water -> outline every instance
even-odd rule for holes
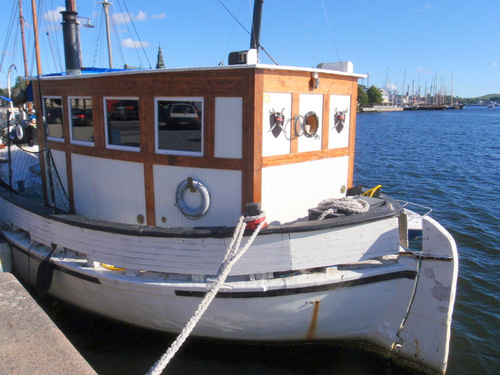
[[[422,111],[358,114],[355,174],[355,182],[370,187],[382,183],[384,192],[397,198],[432,207],[432,216],[450,231],[457,242],[460,258],[459,280],[452,329],[451,347],[447,374],[499,374],[500,362],[500,249],[496,238],[499,232],[500,192],[500,108],[466,107],[460,111]],[[281,375],[316,374],[377,375],[412,374],[378,357],[351,349],[339,349],[328,345],[285,348],[230,345],[189,339],[167,368],[165,374],[273,374]],[[173,338],[85,315],[48,300],[43,305],[63,331],[99,374],[145,374],[164,352]]]
[[[355,172],[355,182],[371,186],[382,183],[384,192],[397,197],[434,208],[432,216],[451,232],[457,243],[460,260],[458,287],[452,327],[451,349],[447,374],[492,374],[500,372],[500,262],[500,249],[497,238],[500,231],[498,215],[500,211],[500,109],[488,109],[484,107],[466,107],[460,111],[423,111],[359,114],[357,118],[357,142]]]

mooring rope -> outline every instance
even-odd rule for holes
[[[328,214],[339,211],[348,214],[358,214],[366,212],[369,210],[369,203],[362,199],[355,199],[351,197],[348,196],[340,198],[329,198],[322,201],[318,204],[317,209],[324,211],[318,219],[319,220],[323,220]]]
[[[146,375],[160,375],[187,338],[203,315],[218,292],[223,285],[230,272],[232,267],[247,250],[251,245],[261,229],[266,225],[264,212],[258,217],[254,217],[246,218],[242,215],[236,228],[231,242],[226,252],[226,254],[215,279],[206,281],[213,283],[199,305],[196,311],[176,339],[164,354],[154,365]],[[252,229],[251,225],[257,221],[259,222],[252,235],[242,249],[239,248],[244,232],[248,225],[248,229]]]

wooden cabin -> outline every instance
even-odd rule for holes
[[[47,142],[69,199],[71,211],[90,218],[128,224],[169,227],[235,226],[247,202],[260,202],[269,222],[284,223],[307,217],[308,208],[315,207],[320,199],[341,197],[352,184],[353,177],[357,88],[358,75],[335,71],[260,65],[235,65],[222,67],[92,73],[84,71],[81,75],[46,76],[33,80],[35,100],[40,108],[38,122],[46,121],[47,137],[40,126],[38,136],[41,149]],[[180,183],[190,178],[201,183],[208,189],[210,200],[207,213],[195,220],[184,216],[176,205],[176,192]],[[187,206],[198,207],[202,198],[188,190],[183,195]]]

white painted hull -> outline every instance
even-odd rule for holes
[[[242,258],[226,282],[228,289],[221,290],[193,331],[195,336],[217,339],[262,342],[293,342],[322,340],[366,342],[416,367],[423,367],[439,373],[445,371],[457,271],[456,248],[450,235],[430,218],[422,219],[424,231],[424,247],[420,255],[403,251],[392,239],[398,223],[389,217],[377,221],[315,231],[263,234]],[[206,279],[215,274],[230,238],[162,238],[109,233],[84,226],[78,227],[23,209],[1,198],[2,209],[1,220],[10,224],[10,229],[3,232],[12,247],[13,268],[21,278],[35,285],[39,264],[50,251],[50,242],[60,246],[51,258],[55,268],[49,293],[54,297],[85,310],[133,325],[171,333],[180,332],[196,309],[209,286]],[[97,263],[119,260],[127,271],[114,271],[102,267]],[[159,258],[150,271],[144,269],[144,260],[155,255]],[[201,274],[195,257],[203,260],[206,273]],[[197,272],[174,272],[183,261],[184,267]],[[109,249],[120,247],[121,251],[114,259]],[[182,252],[195,252],[194,257],[182,256]],[[43,245],[38,241],[44,237],[52,239]],[[159,241],[168,245],[160,249]],[[277,264],[285,265],[286,269],[280,269]]]
[[[209,308],[195,329],[194,335],[219,339],[263,341],[346,340],[362,339],[381,329],[396,332],[404,315],[413,291],[416,262],[411,260],[410,264],[394,264],[383,269],[372,269],[367,272],[335,271],[321,276],[313,275],[300,275],[283,279],[236,282],[227,282],[233,289],[222,291]],[[86,310],[131,324],[162,331],[177,333],[182,329],[201,301],[201,296],[181,296],[182,292],[204,293],[208,284],[176,281],[147,280],[124,276],[119,272],[100,269],[79,269],[64,261],[53,260],[59,268],[74,270],[96,279],[92,282],[56,269],[50,291],[53,296]],[[34,284],[39,262],[31,261],[28,274],[26,247],[24,251],[14,250],[14,265]],[[378,282],[368,281],[358,286],[350,286],[348,281],[373,279],[382,272],[393,274],[395,278]],[[407,273],[412,277],[404,277]]]

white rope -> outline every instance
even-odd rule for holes
[[[346,196],[341,198],[329,198],[324,200],[319,203],[317,208],[324,211],[318,220],[322,220],[329,214],[334,212],[339,211],[349,214],[357,214],[367,212],[369,209],[369,203],[362,199],[355,199],[351,197]]]
[[[216,278],[201,302],[196,311],[176,339],[165,353],[155,364],[146,375],[160,375],[182,345],[192,331],[207,309],[219,290],[223,285],[230,272],[232,267],[247,250],[251,245],[262,227],[266,224],[264,221],[259,224],[250,238],[242,249],[239,248],[243,234],[246,228],[246,221],[242,215],[236,228],[231,242],[226,252],[223,262],[220,267]]]

